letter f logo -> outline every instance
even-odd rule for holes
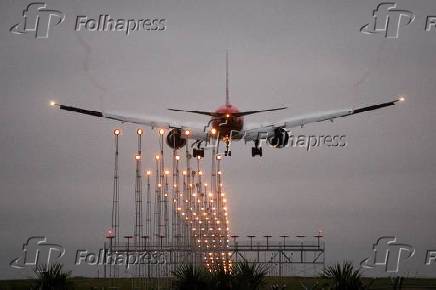
[[[24,34],[28,32],[35,32],[35,38],[40,39],[48,38],[49,31],[52,26],[55,26],[63,22],[66,16],[60,11],[56,10],[52,10],[46,9],[47,4],[43,3],[36,3],[36,2],[28,5],[23,11],[23,15],[24,19],[22,22],[15,25],[10,28],[10,32],[17,34]]]
[[[395,39],[399,37],[399,33],[400,27],[408,25],[414,21],[415,16],[412,12],[405,10],[401,10],[395,9],[398,5],[395,3],[380,3],[377,7],[377,9],[373,11],[373,21],[370,23],[363,26],[360,31],[365,34],[371,34],[384,33],[386,38],[390,38]]]
[[[380,237],[377,241],[373,246],[373,255],[372,255],[361,262],[361,265],[363,268],[372,269],[379,266],[383,266],[386,272],[397,273],[399,270],[399,266],[402,261],[409,259],[415,255],[415,249],[411,246],[407,244],[397,243],[396,237]]]

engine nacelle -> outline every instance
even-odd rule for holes
[[[184,138],[182,138],[182,133],[181,129],[176,129],[178,128],[170,130],[167,135],[166,140],[167,145],[173,149],[178,149],[186,145],[186,139]]]
[[[276,128],[274,131],[274,135],[270,137],[268,137],[267,142],[272,146],[275,148],[282,148],[288,145],[289,139],[289,135],[287,131],[285,129],[281,128]]]

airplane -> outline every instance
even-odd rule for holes
[[[335,119],[375,110],[394,105],[398,102],[403,102],[406,98],[402,96],[391,101],[362,107],[355,109],[343,109],[326,111],[288,118],[275,122],[259,125],[245,126],[244,117],[258,113],[284,110],[288,107],[242,111],[230,103],[229,84],[228,55],[226,53],[226,95],[225,104],[214,111],[167,109],[174,112],[184,112],[203,115],[211,118],[207,123],[199,124],[184,123],[173,120],[147,116],[136,116],[129,114],[123,114],[91,110],[61,104],[51,101],[49,105],[57,107],[61,110],[74,112],[100,118],[105,118],[122,122],[145,125],[153,129],[157,128],[168,130],[166,141],[167,145],[176,151],[186,145],[188,139],[196,141],[192,144],[193,150],[193,157],[204,157],[204,150],[211,140],[216,140],[217,146],[221,140],[227,146],[224,152],[225,156],[231,156],[230,145],[232,141],[244,140],[246,144],[253,141],[252,157],[263,155],[262,148],[263,140],[275,148],[285,148],[289,142],[289,135],[291,128],[302,127],[306,124],[325,121],[331,121]]]

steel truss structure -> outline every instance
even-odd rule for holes
[[[283,235],[273,240],[271,235],[259,236],[249,235],[245,238],[230,234],[228,206],[228,197],[224,190],[223,181],[222,156],[214,146],[211,150],[210,173],[206,174],[204,157],[192,158],[188,141],[184,147],[171,150],[166,157],[164,150],[165,132],[162,128],[158,133],[160,151],[152,159],[154,168],[143,171],[142,137],[145,131],[137,129],[137,151],[134,155],[135,165],[135,182],[133,190],[135,197],[135,223],[130,230],[134,234],[121,237],[119,220],[120,204],[119,168],[118,161],[120,153],[119,149],[120,129],[114,129],[115,153],[112,213],[111,227],[107,232],[104,249],[105,261],[105,273],[112,277],[133,277],[141,279],[149,279],[165,277],[171,277],[176,269],[181,265],[187,264],[202,265],[211,270],[217,265],[229,270],[233,264],[242,262],[255,263],[268,270],[268,275],[275,276],[304,275],[308,271],[317,271],[325,265],[325,246],[321,232],[313,236],[296,236],[293,240],[287,235]]]

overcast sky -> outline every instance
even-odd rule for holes
[[[412,24],[401,28],[399,39],[386,39],[382,34],[365,35],[358,30],[370,21],[379,1],[318,0],[176,1],[47,1],[48,8],[62,11],[66,16],[65,21],[51,30],[48,39],[35,39],[31,34],[18,35],[8,32],[11,26],[22,21],[22,11],[31,2],[4,0],[0,2],[0,162],[1,201],[0,206],[0,278],[25,277],[24,271],[9,269],[9,261],[20,255],[22,243],[31,235],[47,235],[49,241],[60,243],[68,249],[101,247],[105,230],[110,224],[113,164],[112,129],[120,125],[115,122],[54,110],[47,105],[50,99],[77,106],[208,122],[206,118],[168,112],[167,107],[213,110],[225,101],[225,50],[230,49],[231,102],[241,109],[258,109],[286,105],[288,110],[249,117],[247,121],[270,121],[314,111],[346,108],[392,100],[397,94],[407,95],[407,101],[400,105],[331,122],[310,125],[292,131],[297,134],[333,134],[346,135],[347,146],[343,148],[320,148],[307,152],[302,148],[264,149],[264,158],[252,158],[250,146],[239,143],[233,144],[233,157],[225,159],[225,184],[229,197],[231,232],[241,235],[315,234],[321,228],[327,238],[327,263],[350,259],[357,263],[370,255],[372,245],[379,236],[392,235],[416,248],[416,257],[401,269],[409,273],[434,274],[436,266],[424,267],[425,250],[436,248],[435,218],[436,190],[434,144],[436,140],[434,127],[436,103],[435,56],[436,33],[425,31],[425,17],[436,14],[436,2],[432,0],[412,1],[397,1],[399,8],[413,11],[417,17]],[[74,27],[77,14],[96,18],[101,14],[109,14],[115,18],[166,18],[167,30],[159,32],[136,31],[127,36],[121,32],[75,32]],[[121,223],[123,234],[131,233],[133,220],[133,164],[130,159],[135,147],[135,125],[123,125],[121,169]],[[145,155],[151,158],[158,147],[150,130],[146,130]]]

